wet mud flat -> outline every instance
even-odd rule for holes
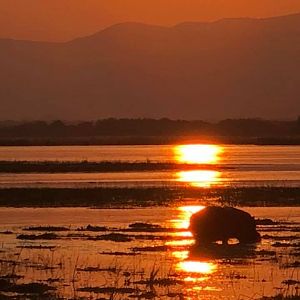
[[[168,208],[130,209],[126,210],[112,209],[101,210],[93,209],[24,209],[18,213],[24,217],[17,220],[7,221],[13,209],[2,209],[1,215],[7,214],[0,226],[0,299],[209,299],[299,299],[300,243],[300,208],[247,208],[257,219],[257,227],[262,237],[261,243],[245,246],[237,244],[224,245],[196,246],[194,239],[187,229],[189,217],[201,206],[186,206],[184,207]],[[49,216],[47,225],[40,221],[45,213]]]

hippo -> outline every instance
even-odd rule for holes
[[[255,219],[248,213],[244,211],[231,207],[209,206],[191,216],[189,229],[192,233],[198,243],[208,244],[213,243],[218,241],[222,241],[222,244],[227,244],[229,239],[233,238],[238,239],[240,244],[248,244],[260,242],[260,236],[256,229]]]

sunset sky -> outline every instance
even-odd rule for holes
[[[226,17],[266,17],[300,12],[300,0],[0,0],[0,38],[9,38],[39,40],[60,41],[69,40],[75,37],[89,35],[115,23],[130,21],[142,22],[152,24],[171,25],[186,21],[205,21],[214,20]]]

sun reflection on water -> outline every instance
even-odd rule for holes
[[[190,164],[197,165],[215,165],[220,161],[223,150],[222,146],[214,145],[198,145],[181,145],[175,146],[174,151],[175,158],[178,163]],[[207,170],[192,170],[186,171],[184,170],[176,173],[175,175],[178,182],[188,183],[192,186],[197,187],[210,187],[213,185],[220,184],[221,180],[221,172],[214,170],[209,170],[209,166]]]
[[[188,240],[178,241],[172,241],[166,242],[166,245],[180,247],[175,249],[171,253],[172,257],[176,259],[175,267],[177,272],[181,275],[184,282],[188,283],[193,285],[191,290],[197,289],[199,283],[208,282],[212,279],[211,275],[217,271],[217,264],[209,261],[205,261],[201,260],[198,261],[190,257],[190,247],[196,242],[192,239]],[[205,206],[195,205],[191,205],[187,206],[182,206],[177,208],[178,213],[177,220],[173,220],[173,227],[180,229],[187,229],[189,226],[190,217],[194,214],[200,211],[205,208]],[[215,288],[214,286],[211,288]]]
[[[177,269],[184,272],[188,273],[207,274],[205,275],[211,274],[215,272],[217,268],[216,264],[210,263],[210,262],[190,261],[182,261],[177,264]]]
[[[172,221],[172,227],[180,229],[188,229],[190,221],[190,217],[195,213],[205,208],[205,206],[195,205],[193,206],[182,206],[177,208],[177,209],[179,212],[178,219]],[[191,234],[190,234],[186,236],[191,236]]]
[[[189,183],[193,186],[198,187],[209,187],[220,182],[220,172],[216,171],[208,171],[200,170],[198,171],[185,171],[179,172],[177,173],[177,177],[179,182],[185,182]]]

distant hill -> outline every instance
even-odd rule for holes
[[[108,117],[141,117],[158,118],[162,117],[192,119],[209,119],[259,117],[273,119],[295,119],[300,112],[300,14],[264,19],[226,19],[211,23],[184,23],[170,28],[134,23],[127,23],[115,25],[91,36],[81,38],[65,43],[50,43],[23,41],[4,39],[0,40],[0,119],[58,119],[73,120],[94,119]]]

